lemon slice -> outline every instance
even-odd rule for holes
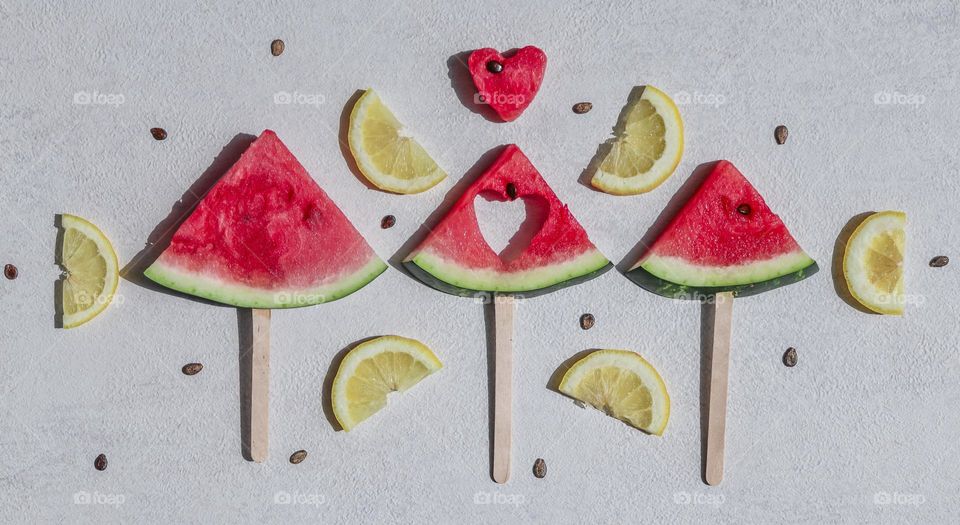
[[[892,315],[902,315],[905,301],[903,277],[903,258],[904,254],[906,215],[900,211],[885,211],[871,214],[856,228],[847,242],[843,259],[843,273],[851,295],[864,306],[875,312]]]
[[[361,172],[371,183],[384,190],[404,194],[420,193],[436,185],[447,176],[417,141],[411,137],[373,89],[368,89],[358,100],[351,113],[348,136],[349,146]]]
[[[605,412],[608,415],[621,420],[634,427],[656,435],[661,436],[668,422],[670,411],[670,400],[664,382],[654,367],[636,353],[624,350],[598,350],[577,361],[565,374],[558,388],[562,393]]]
[[[601,160],[591,181],[593,186],[605,192],[617,195],[632,195],[648,192],[660,185],[675,171],[683,151],[683,124],[678,108],[670,97],[655,87],[646,85],[638,97],[639,87],[633,90],[614,130],[615,139],[608,143],[609,149]]]
[[[99,228],[83,218],[63,213],[61,217],[62,237],[58,262],[64,271],[62,278],[62,293],[59,298],[62,315],[62,327],[67,328],[74,328],[87,322],[103,311],[111,302],[118,285],[119,276],[117,256],[110,242]]]
[[[397,336],[383,336],[361,343],[346,354],[340,365],[332,387],[331,403],[336,418],[344,430],[348,431],[384,407],[387,402],[387,394],[398,391],[405,391],[427,376],[442,368],[442,364],[433,352],[419,341]]]

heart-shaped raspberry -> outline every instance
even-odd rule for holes
[[[526,46],[507,57],[492,48],[479,49],[472,52],[468,60],[468,65],[477,93],[476,101],[488,104],[505,122],[513,121],[528,107],[539,90],[546,66],[546,56],[543,51],[534,46]]]

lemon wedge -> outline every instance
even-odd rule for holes
[[[345,355],[340,365],[332,386],[331,402],[335,417],[344,430],[348,431],[386,406],[388,393],[405,391],[429,375],[442,368],[442,364],[433,352],[419,341],[398,336],[383,336],[359,344]]]
[[[61,279],[62,291],[59,298],[62,315],[62,327],[73,328],[82,325],[100,314],[111,302],[118,286],[119,274],[117,256],[110,242],[98,227],[83,218],[63,213],[61,217],[62,237],[58,261],[64,272]]]
[[[905,302],[903,274],[903,263],[905,240],[906,214],[900,211],[885,211],[871,214],[856,228],[847,242],[843,258],[843,273],[850,293],[861,304],[874,312],[891,315],[902,315]]]
[[[599,164],[591,180],[593,186],[607,193],[618,195],[631,195],[649,192],[661,184],[674,172],[681,158],[684,145],[683,124],[678,108],[670,97],[655,87],[648,86],[633,89],[614,129],[614,139],[605,145],[608,149]]]
[[[577,361],[565,374],[559,385],[560,392],[589,405],[634,427],[655,435],[662,435],[670,416],[670,400],[663,380],[654,367],[636,353],[624,350],[598,350]]]
[[[361,172],[372,184],[384,190],[402,194],[420,193],[436,185],[447,176],[419,143],[411,137],[373,89],[368,89],[358,100],[351,113],[348,134],[349,147]]]

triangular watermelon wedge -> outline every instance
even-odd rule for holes
[[[143,274],[155,282],[178,291],[234,306],[257,308],[285,308],[311,305],[339,299],[361,288],[387,268],[339,209],[321,189],[273,131],[266,130],[256,139],[223,177],[218,180],[174,234],[168,247]]]
[[[731,162],[719,161],[684,205],[631,270],[626,275],[638,285],[655,293],[669,297],[699,299],[720,292],[732,292],[738,296],[751,295],[805,279],[818,271],[818,266],[801,248],[778,216],[771,211],[761,196]]]
[[[526,297],[538,295],[590,279],[609,269],[611,264],[590,241],[585,231],[548,185],[517,145],[508,145],[494,163],[466,189],[447,214],[403,263],[409,271],[425,283],[439,290],[456,295],[469,296],[482,292],[521,293]],[[534,234],[529,243],[520,253],[506,261],[489,246],[480,230],[473,201],[481,193],[503,201],[520,198],[542,207],[545,216],[541,228]]]

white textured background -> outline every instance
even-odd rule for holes
[[[960,513],[957,265],[958,225],[958,8],[956,2],[642,2],[381,2],[139,2],[142,6],[69,1],[70,7],[25,0],[0,1],[0,262],[19,265],[20,279],[0,282],[0,522],[324,522],[730,522],[946,522]],[[54,213],[67,212],[86,216],[110,235],[124,264],[140,250],[150,232],[235,135],[274,128],[384,259],[393,256],[483,154],[496,145],[517,142],[611,260],[621,261],[698,163],[730,158],[756,186],[823,270],[807,282],[736,302],[724,484],[716,489],[700,482],[700,305],[654,297],[612,271],[596,281],[521,304],[517,318],[513,481],[497,487],[488,476],[487,368],[482,307],[429,289],[394,269],[339,303],[274,313],[271,458],[260,466],[240,457],[237,313],[122,283],[115,304],[93,323],[73,331],[53,329]],[[685,91],[686,152],[675,176],[651,194],[621,199],[591,191],[576,180],[609,132],[631,87],[649,82],[676,96]],[[422,339],[447,365],[350,435],[332,430],[320,407],[322,384],[334,354],[360,338],[391,332]],[[349,171],[337,141],[341,112],[354,91],[372,85],[452,176],[438,187],[420,196],[394,196],[366,189]],[[660,368],[673,400],[672,418],[663,439],[642,434],[545,388],[554,368],[578,351],[594,347],[635,349]],[[836,296],[829,269],[835,240],[843,225],[858,212],[899,208],[909,213],[907,281],[913,304],[901,319],[861,314]],[[450,83],[448,61],[453,54],[485,46],[504,48],[538,44],[550,57],[544,84],[534,104],[513,124],[493,124],[464,107]],[[74,104],[76,93],[122,95],[120,105]],[[317,96],[317,105],[274,105],[278,91]],[[120,506],[73,503],[77,492],[124,499]],[[789,345],[799,349],[799,366],[786,369],[780,357]],[[787,145],[776,146],[771,131],[782,122],[791,130]],[[536,480],[529,471],[537,456],[547,460],[548,477]],[[932,270],[926,261],[941,253],[956,257],[949,267]],[[205,363],[202,374],[186,378],[179,369],[191,360]],[[577,317],[588,310],[598,318],[594,330],[581,331]],[[286,53],[275,59],[268,50],[274,37],[286,40]],[[589,115],[574,115],[569,106],[583,100],[595,103]],[[301,447],[310,453],[304,464],[290,465],[287,456]],[[319,505],[274,503],[278,492]],[[110,458],[107,471],[94,471],[93,460],[101,451]],[[166,127],[170,138],[157,143],[147,130]],[[396,228],[380,230],[380,217],[396,214]]]

